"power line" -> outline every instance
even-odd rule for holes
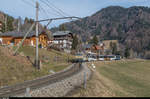
[[[47,15],[48,17],[49,13],[52,13],[54,15],[58,15],[58,14],[48,11],[50,10],[45,10],[41,5],[40,7],[40,11]]]
[[[66,13],[57,7],[52,3],[48,0],[46,0],[48,3],[58,10],[63,14],[70,17],[71,16],[67,13]],[[75,21],[73,19],[69,19],[71,21]]]
[[[51,9],[55,10],[59,15],[65,17],[64,15],[49,5],[47,2],[40,0],[40,1],[46,5]]]
[[[39,11],[41,11],[42,10],[45,15],[46,13],[46,16],[48,16],[47,12],[45,10],[42,6],[39,5]],[[34,4],[37,3],[32,0],[29,0],[32,1]]]
[[[43,6],[39,6],[39,11],[43,12],[47,17],[48,19],[48,15],[44,8],[41,7]]]
[[[44,10],[44,14],[46,11],[49,13],[47,14],[52,13],[54,15],[60,16],[60,13],[56,13],[50,12],[50,10],[46,10],[45,12]],[[48,6],[48,8],[52,9],[50,8],[54,9],[48,5],[48,4],[41,0],[40,0],[41,2],[47,6]],[[44,8],[43,7],[43,9],[44,9]],[[61,16],[62,16],[62,15],[61,14]]]
[[[49,1],[47,0],[46,1],[40,0],[41,2],[51,9],[55,10],[58,13],[54,15],[59,15],[59,16],[62,16],[65,17],[65,16],[71,16],[63,11],[60,8],[57,7]],[[44,14],[48,17],[48,15],[49,13],[53,13],[48,10],[46,10],[42,6],[39,6],[39,11]],[[33,0],[30,0],[31,2],[29,2],[27,0],[22,0],[23,2],[31,6],[34,7],[34,5],[31,3],[32,2],[35,3]],[[73,19],[71,18],[68,20],[73,21]],[[49,13],[48,12],[49,12]],[[54,13],[53,14],[54,14]]]
[[[70,18],[70,15],[66,13],[59,8],[57,7],[52,3],[48,0],[46,0],[48,4],[49,4],[55,8],[56,9],[60,11],[61,14],[62,12],[63,16],[69,16]],[[68,19],[71,21],[73,21],[73,19]]]
[[[23,0],[23,2],[33,7],[36,2],[33,1],[33,0],[30,0],[31,2],[28,1],[28,0]],[[39,5],[39,11],[44,13],[47,17],[48,18],[48,15],[47,12],[44,10],[44,8],[42,8],[42,6]],[[31,2],[33,2],[31,3]]]
[[[57,7],[49,1],[47,0],[45,1],[39,0],[50,8],[56,11],[57,13],[58,14],[64,17],[66,16],[70,16],[70,15],[66,13]],[[41,7],[42,11],[47,15],[45,9],[44,11],[44,7],[43,9],[41,5]],[[50,12],[48,9],[47,11],[51,13],[53,12]],[[46,3],[46,1],[47,1],[47,2]],[[50,4],[50,5],[49,6],[49,4]],[[53,7],[52,8],[52,6],[53,6]],[[57,11],[58,10],[60,11]],[[57,14],[55,14],[55,15],[56,15]],[[72,22],[72,19],[71,20]],[[53,14],[54,14],[54,13],[53,13]]]
[[[33,1],[35,0],[29,0],[35,4],[36,2]]]
[[[32,3],[25,0],[21,0],[28,5],[29,5],[35,8],[35,7]]]
[[[34,3],[37,3],[31,0],[30,0],[31,2],[29,2],[28,0],[22,0],[26,4],[33,7],[36,8],[34,7]],[[39,7],[39,11],[44,13],[44,14],[46,14],[47,17],[48,19],[48,15],[45,10],[42,8],[42,6]],[[42,13],[41,15],[43,15]],[[31,3],[32,2],[32,3]]]
[[[46,0],[48,3],[58,10],[63,14],[67,16],[71,16],[60,9],[50,2],[51,1]]]
[[[48,4],[49,4],[55,8],[56,9],[60,11],[61,15],[63,14],[63,16],[70,16],[70,15],[66,13],[57,7],[52,3],[50,1],[46,0]],[[69,18],[70,21],[75,21],[71,18]],[[77,25],[75,23],[72,24]],[[51,6],[51,8],[52,8],[52,7]]]
[[[48,18],[48,14],[42,6],[39,5],[39,11],[43,17],[43,14],[46,15],[46,17]],[[35,3],[37,3],[31,0],[31,2],[28,1],[26,0],[27,1],[23,0],[23,2],[33,7]],[[32,3],[31,3],[32,2]]]
[[[44,14],[46,14],[48,16],[48,12],[50,13],[53,13],[48,10],[46,11],[44,8],[45,8],[39,5],[40,8],[39,9],[40,11],[43,11]],[[32,4],[28,2],[27,3],[31,5],[35,4],[34,0],[29,0],[34,3]],[[59,15],[54,13],[52,14]],[[47,12],[48,11],[48,12]]]

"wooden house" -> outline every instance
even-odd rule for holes
[[[84,47],[84,49],[86,53],[91,53],[89,52],[100,54],[104,54],[104,46],[103,45],[99,45],[89,44],[85,44]]]
[[[86,44],[83,46],[86,53],[92,52],[91,51],[91,47],[92,49],[93,44]]]
[[[93,45],[91,49],[92,52],[99,54],[103,54],[104,50],[104,46],[97,45]]]
[[[27,32],[25,32],[11,31],[13,32],[1,33],[0,36],[2,44],[3,45],[8,45],[12,44],[13,45],[17,45],[21,42],[24,37],[26,33]],[[36,46],[36,36],[34,31],[33,31],[29,33],[23,43],[23,45],[28,46]],[[47,47],[47,41],[50,39],[48,35],[45,31],[43,31],[39,33],[39,45],[41,45],[41,47]]]

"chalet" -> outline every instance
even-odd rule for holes
[[[73,34],[69,31],[58,31],[52,34],[53,36],[53,43],[55,47],[62,49],[65,51],[71,52],[70,51],[72,47],[73,38]]]
[[[86,44],[83,46],[86,53],[92,52],[91,51],[91,47],[92,49],[93,44]]]
[[[97,45],[91,44],[85,44],[84,47],[86,53],[90,53],[91,52],[99,54],[104,54],[104,45],[102,44],[98,45],[100,44]]]
[[[4,45],[17,45],[21,42],[24,37],[26,33],[27,32],[23,32],[14,31],[10,32],[2,33],[0,35],[0,40],[3,46]],[[33,31],[29,33],[23,43],[23,45],[31,46],[35,46],[36,44],[36,35],[34,31]],[[49,37],[47,33],[43,31],[39,33],[39,45],[41,45],[41,47],[47,47],[47,42],[49,39]]]
[[[104,46],[97,45],[93,45],[91,49],[92,51],[93,52],[99,54],[103,54],[104,50]]]

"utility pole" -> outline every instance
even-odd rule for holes
[[[5,17],[5,33],[7,30],[7,14]]]
[[[36,52],[35,63],[35,67],[39,69],[41,69],[39,67],[39,63],[38,50],[38,39],[39,41],[38,34],[38,14],[39,8],[39,4],[40,3],[36,2]]]
[[[20,31],[21,19],[19,16],[18,21],[18,33]]]

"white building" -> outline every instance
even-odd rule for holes
[[[54,45],[58,48],[66,50],[71,50],[72,47],[73,35],[70,31],[58,31],[54,33],[53,34],[53,39],[54,37],[53,41]]]

